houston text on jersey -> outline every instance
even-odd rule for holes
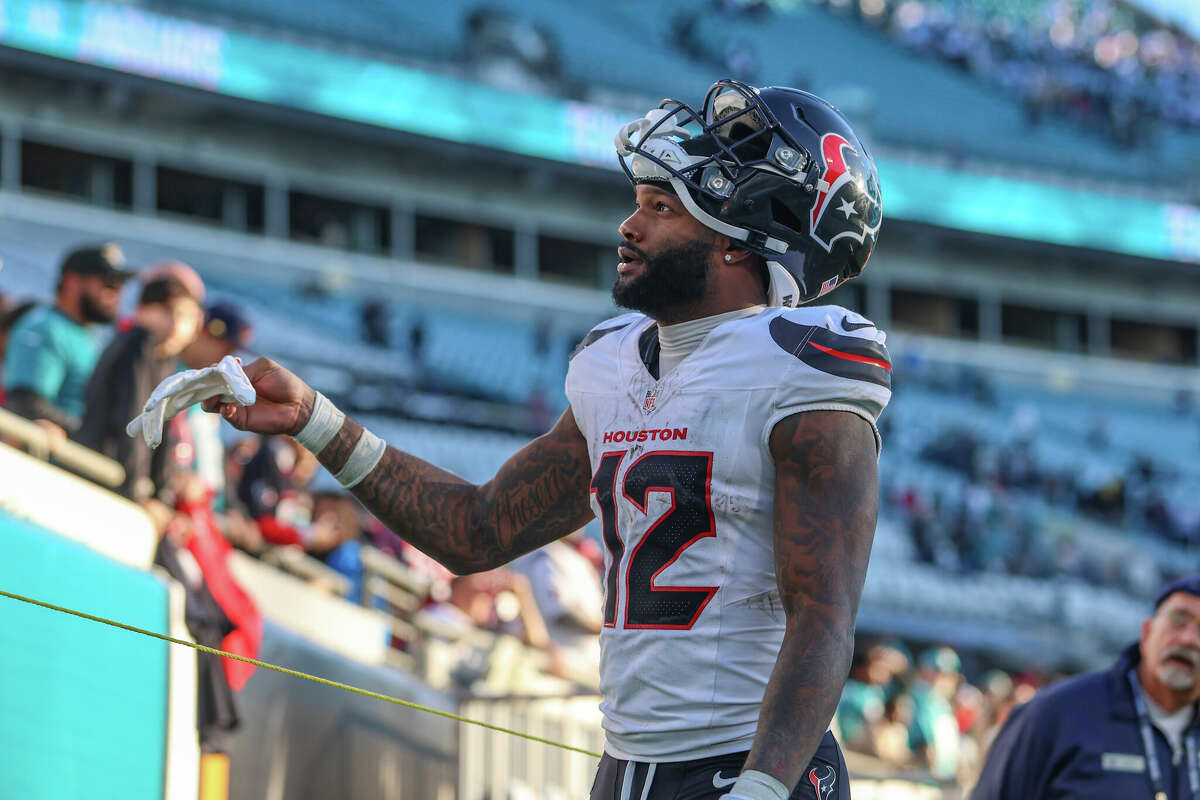
[[[637,431],[633,430],[620,430],[603,433],[603,444],[626,442],[687,440],[688,430],[685,426],[684,428],[668,428]]]

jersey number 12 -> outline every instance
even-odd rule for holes
[[[656,520],[652,521],[633,549],[624,573],[625,614],[624,627],[628,629],[690,629],[719,587],[656,586],[658,575],[678,559],[683,552],[698,540],[716,535],[711,499],[712,452],[655,451],[645,454],[632,463],[625,473],[621,494],[641,515],[646,516],[649,493],[656,491],[670,493],[672,500],[670,508]],[[615,628],[618,604],[619,573],[624,553],[624,544],[618,532],[617,493],[617,475],[626,451],[604,453],[590,485],[601,511],[603,537],[612,559],[606,573],[604,625]]]

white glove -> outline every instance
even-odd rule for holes
[[[153,449],[160,445],[165,424],[179,412],[196,403],[220,395],[222,402],[252,405],[256,400],[256,392],[243,370],[239,360],[231,356],[225,356],[218,364],[201,369],[176,373],[159,384],[146,402],[142,413],[127,425],[126,432],[131,437],[136,437],[140,431],[148,446]]]

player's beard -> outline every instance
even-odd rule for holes
[[[679,245],[665,248],[653,256],[627,242],[622,243],[621,247],[635,252],[643,262],[642,275],[626,280],[619,276],[612,286],[612,298],[617,305],[644,313],[658,320],[666,312],[695,304],[705,296],[708,290],[708,272],[713,242],[696,239]]]
[[[85,291],[80,296],[80,311],[85,323],[107,324],[112,323],[115,318],[115,313],[102,306],[89,292]]]

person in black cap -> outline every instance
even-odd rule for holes
[[[1041,798],[1153,798],[1159,800],[1200,797],[1200,725],[1197,721],[1197,702],[1200,698],[1200,577],[1197,573],[1165,586],[1156,601],[1153,615],[1142,624],[1140,641],[1127,648],[1111,669],[1064,680],[1040,692],[1027,704],[1013,710],[990,750],[971,800],[1037,800]]]
[[[200,369],[217,363],[223,358],[249,346],[253,333],[251,325],[241,311],[235,305],[222,301],[214,301],[205,308],[205,319],[202,327],[194,340],[181,352],[181,360],[191,369]]]
[[[121,288],[135,273],[125,268],[124,254],[112,243],[74,250],[62,261],[54,306],[38,306],[25,314],[10,330],[3,371],[7,408],[37,421],[60,436],[77,429],[85,409],[84,390],[100,353],[93,326],[112,323],[118,310]]]

